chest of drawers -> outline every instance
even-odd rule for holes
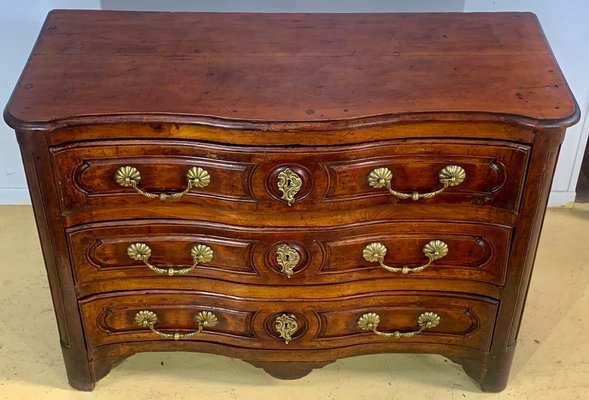
[[[566,127],[579,120],[578,110],[534,16],[526,13],[482,14],[215,14],[58,11],[50,13],[5,113],[5,120],[17,131],[47,269],[69,381],[74,388],[89,390],[120,360],[142,351],[200,351],[241,358],[285,380],[299,377],[340,357],[384,352],[439,353],[457,362],[487,391],[500,391],[506,385],[557,155]]]

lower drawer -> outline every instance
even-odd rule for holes
[[[107,344],[129,342],[177,340],[180,347],[182,341],[201,341],[255,349],[323,349],[367,344],[404,343],[450,344],[485,350],[489,348],[498,305],[497,301],[482,297],[441,292],[413,293],[400,292],[366,293],[339,298],[305,299],[240,298],[211,293],[170,291],[166,292],[128,292],[95,296],[81,301],[80,306],[88,347],[93,348]]]

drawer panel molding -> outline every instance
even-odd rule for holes
[[[327,228],[299,229],[262,229],[212,224],[200,222],[154,220],[138,220],[127,224],[105,223],[77,227],[69,230],[67,236],[74,268],[74,277],[81,296],[108,290],[119,290],[126,283],[136,288],[183,288],[198,287],[202,278],[257,285],[311,285],[334,284],[371,279],[435,279],[438,286],[452,290],[457,281],[476,281],[498,286],[503,285],[511,241],[511,228],[493,225],[438,222],[384,222]],[[142,254],[129,254],[129,248],[141,244]],[[194,253],[195,246],[203,251]]]
[[[157,208],[170,207],[171,212],[189,217],[194,212],[207,212],[211,219],[234,214],[237,219],[254,212],[259,218],[278,218],[279,214],[308,213],[316,219],[324,213],[343,212],[352,209],[358,210],[404,203],[416,206],[416,214],[434,204],[445,205],[467,215],[472,207],[490,207],[512,214],[517,213],[523,188],[523,176],[530,152],[529,146],[498,141],[482,145],[464,140],[429,140],[388,141],[352,146],[326,146],[307,149],[272,147],[237,147],[178,141],[165,144],[155,140],[151,141],[88,142],[52,148],[54,167],[58,180],[63,214],[69,218],[95,220],[97,210],[113,210],[112,218],[120,218],[119,209],[133,207],[133,216],[142,215],[149,217]]]
[[[349,295],[334,299],[294,299],[243,297],[193,291],[187,292],[163,291],[159,292],[130,292],[92,297],[81,301],[81,308],[87,331],[93,332],[91,347],[130,341],[169,340],[182,340],[211,341],[244,347],[273,349],[338,348],[353,345],[376,343],[389,340],[399,331],[399,339],[415,343],[434,343],[459,345],[484,350],[489,348],[498,302],[478,296],[433,292],[386,292]],[[376,335],[375,330],[393,334]]]

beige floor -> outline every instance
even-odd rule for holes
[[[572,209],[552,209],[548,212],[511,377],[508,388],[500,394],[482,394],[474,383],[455,365],[438,356],[428,355],[383,355],[365,356],[342,360],[313,372],[302,380],[282,381],[270,377],[262,371],[240,361],[212,355],[181,353],[175,354],[157,353],[136,355],[121,364],[99,383],[93,393],[76,392],[66,382],[51,304],[31,209],[26,206],[0,206],[0,399],[111,399],[229,399],[270,399],[275,400],[310,399],[388,399],[589,399],[589,263],[584,252],[589,249],[589,203]]]

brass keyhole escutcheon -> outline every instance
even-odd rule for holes
[[[293,172],[290,168],[286,168],[278,174],[278,184],[277,182],[278,189],[283,193],[281,198],[287,202],[288,206],[292,206],[294,204],[296,195],[300,190],[302,186],[302,179],[297,173]]]
[[[298,330],[299,326],[298,322],[294,319],[286,314],[279,315],[281,316],[276,317],[274,326],[280,337],[284,339],[286,345],[290,342],[293,338],[292,337],[296,332]]]
[[[281,266],[281,272],[287,275],[288,279],[294,274],[294,270],[298,264],[301,258],[300,253],[295,249],[291,247],[286,244],[282,244],[276,251],[276,260],[279,266]]]

